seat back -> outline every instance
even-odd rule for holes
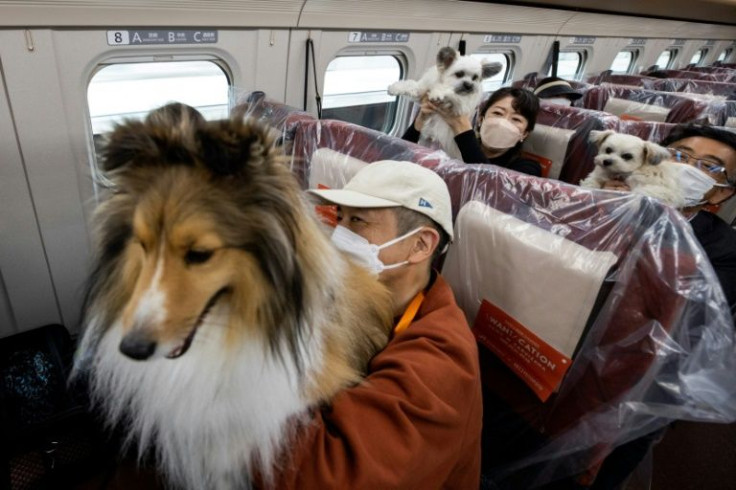
[[[579,174],[587,175],[586,169],[592,168],[595,152],[591,152],[587,141],[591,130],[613,129],[617,127],[618,121],[616,117],[606,113],[574,107],[568,107],[542,102],[534,130],[525,141],[523,145],[524,150],[544,157],[552,161],[548,177],[569,182],[576,182],[580,180]]]
[[[726,309],[716,312],[705,298],[691,297],[692,280],[709,289],[710,271],[687,223],[677,212],[650,199],[631,194],[588,190],[550,180],[542,180],[490,166],[467,166],[462,170],[463,195],[455,226],[456,239],[442,269],[479,340],[486,416],[484,471],[506,488],[532,488],[573,474],[580,481],[592,482],[602,461],[616,445],[635,436],[642,427],[661,427],[670,422],[657,404],[667,399],[657,396],[656,380],[661,375],[669,380],[674,371],[690,370],[687,359],[696,354],[687,336],[701,327],[696,317],[710,316],[719,335],[727,331]],[[687,347],[688,354],[667,355],[654,346],[663,340]],[[644,395],[646,411],[626,410],[630,402],[639,407],[639,397]],[[499,433],[514,443],[497,445]]]
[[[731,96],[736,92],[736,83],[722,82],[680,78],[682,79],[662,79],[654,81],[650,88],[654,90],[673,92],[692,93],[710,95],[723,98]]]
[[[706,117],[708,106],[706,102],[693,99],[679,94],[611,85],[597,86],[589,91],[584,99],[584,107],[597,110],[602,110],[616,115],[624,119],[642,120],[679,123],[693,121],[699,118]]]
[[[455,214],[457,236],[443,270],[472,324],[479,317],[479,340],[483,331],[482,318],[491,318],[481,305],[486,296],[536,337],[524,336],[524,349],[511,351],[551,368],[549,362],[568,360],[566,372],[547,379],[546,402],[532,386],[534,381],[503,362],[503,351],[493,352],[483,343],[479,346],[486,413],[483,430],[491,442],[484,446],[484,472],[508,488],[530,488],[568,477],[585,477],[591,482],[603,458],[617,445],[670,422],[673,413],[690,418],[736,419],[736,407],[724,401],[736,390],[733,329],[722,294],[713,286],[717,280],[685,220],[677,212],[649,198],[623,193],[583,189],[550,179],[542,179],[490,165],[466,164],[450,159],[445,154],[340,121],[317,121],[298,125],[295,136],[295,156],[303,160],[305,182],[339,185],[347,180],[346,175],[336,179],[325,166],[347,173],[365,163],[386,159],[408,160],[432,169],[447,183]],[[560,355],[536,347],[535,337],[552,346]],[[503,432],[505,444],[498,445],[498,434]],[[519,342],[521,337],[510,334],[505,338]]]

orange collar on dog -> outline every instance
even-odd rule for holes
[[[394,329],[394,336],[406,329],[410,325],[417,313],[420,306],[423,301],[424,297],[424,292],[420,291],[412,300],[407,307],[401,318],[397,324]]]

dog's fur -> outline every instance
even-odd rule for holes
[[[619,180],[628,185],[632,192],[656,198],[671,206],[678,208],[685,206],[685,198],[678,182],[678,164],[669,160],[671,155],[666,148],[631,135],[620,134],[610,130],[604,131],[591,131],[589,140],[598,146],[598,155],[594,158],[595,168],[579,185],[590,188],[602,188],[603,184],[610,180]]]
[[[332,246],[266,129],[241,117],[209,123],[174,105],[152,113],[144,122],[127,121],[115,129],[104,152],[103,168],[114,184],[111,196],[97,211],[97,256],[85,303],[86,329],[75,361],[75,378],[87,379],[92,396],[111,426],[122,426],[143,455],[152,450],[168,482],[177,488],[200,489],[246,488],[254,470],[267,481],[293,430],[310,408],[329,400],[338,390],[360,381],[370,358],[388,342],[393,318],[390,293],[374,276],[348,260]]]
[[[389,85],[388,92],[392,95],[405,95],[418,102],[426,95],[430,101],[456,115],[464,115],[471,118],[481,100],[482,94],[482,80],[493,76],[501,71],[502,65],[496,62],[480,61],[470,56],[460,56],[453,48],[445,47],[438,52],[436,65],[429,68],[419,80],[402,80]],[[449,125],[437,114],[432,114],[425,123],[421,131],[420,143],[424,144],[434,141],[442,147],[453,158],[462,158],[454,139],[454,135]]]

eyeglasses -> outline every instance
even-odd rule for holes
[[[731,186],[736,186],[736,175],[729,177],[724,166],[716,161],[702,158],[698,158],[688,153],[676,148],[667,148],[667,149],[675,160],[679,162],[692,165],[699,169],[704,171],[720,182],[726,182]]]

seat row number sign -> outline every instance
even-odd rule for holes
[[[387,31],[351,31],[348,35],[348,43],[362,43],[385,42],[408,42],[409,38],[409,33],[405,32]]]
[[[216,43],[218,38],[218,34],[217,30],[115,30],[111,31],[107,31],[107,44],[112,46],[115,45],[155,45],[178,44],[193,44]]]

